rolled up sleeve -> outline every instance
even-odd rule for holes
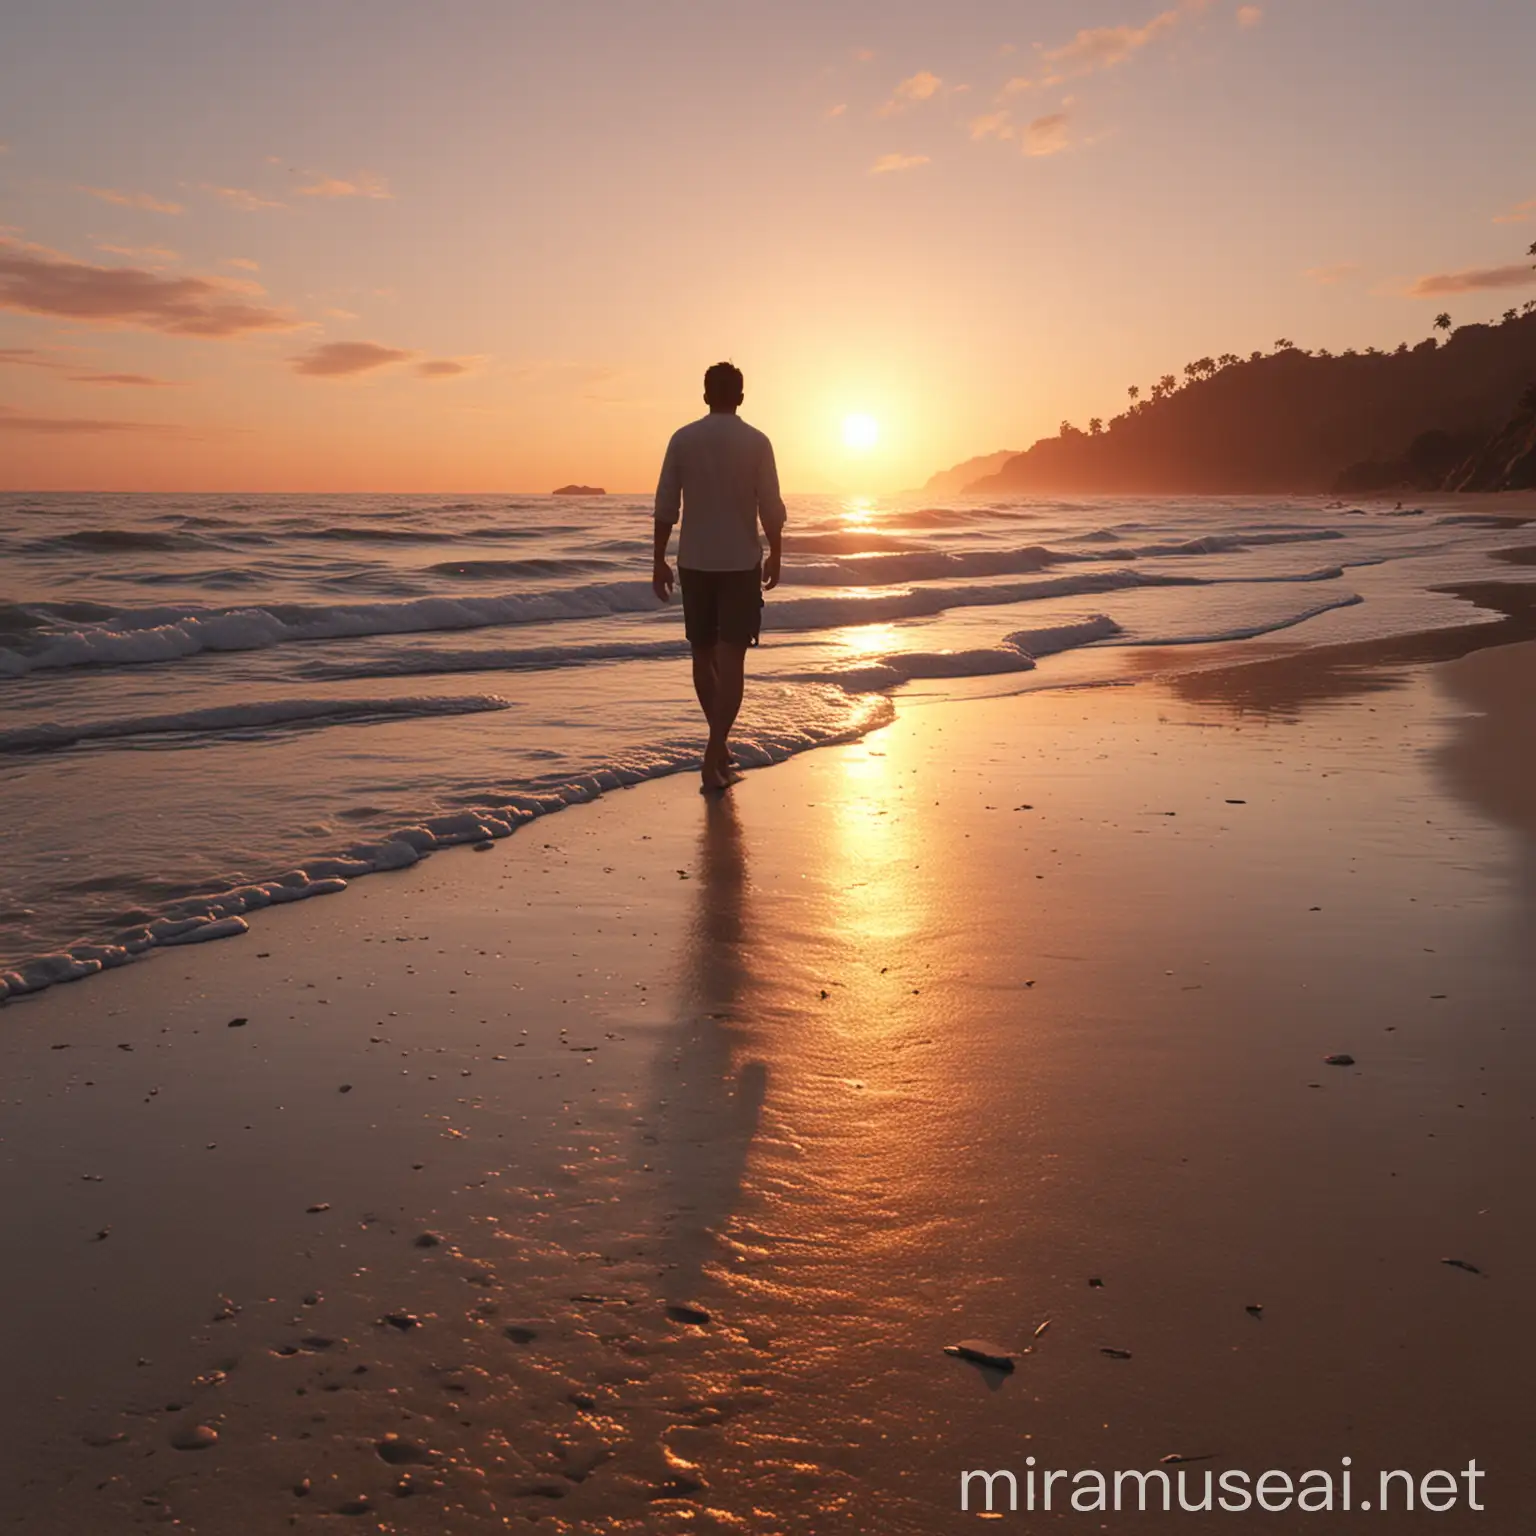
[[[678,522],[681,508],[682,478],[679,447],[675,435],[669,442],[664,458],[655,497],[654,522],[671,528]]]
[[[783,529],[786,521],[786,509],[780,490],[775,458],[771,443],[765,441],[762,455],[758,467],[756,490],[757,511],[765,532],[775,533]]]

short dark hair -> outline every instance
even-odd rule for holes
[[[744,397],[744,379],[741,370],[730,362],[719,362],[709,367],[704,376],[704,392],[706,401],[712,404],[731,405],[740,403]]]

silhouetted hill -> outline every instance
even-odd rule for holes
[[[1167,375],[1124,414],[1087,432],[1069,426],[966,487],[982,493],[1041,491],[1179,493],[1248,493],[1383,489],[1412,484],[1428,489],[1447,484],[1476,460],[1478,489],[1497,472],[1478,456],[1497,434],[1519,431],[1510,414],[1536,379],[1536,304],[1521,314],[1510,310],[1501,323],[1463,325],[1441,346],[1432,339],[1391,353],[1308,353],[1287,342],[1268,354],[1200,360],[1186,367],[1183,386]],[[1525,464],[1512,437],[1507,459]]]
[[[1019,455],[1017,450],[1005,450],[999,452],[970,459],[950,469],[938,472],[929,479],[922,489],[926,494],[947,496],[961,493],[973,482],[996,473],[1010,460]]]

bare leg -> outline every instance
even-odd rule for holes
[[[705,775],[708,780],[712,766],[717,779],[724,782],[730,762],[727,738],[739,711],[743,695],[746,646],[720,641],[714,646],[714,687],[711,710],[708,715],[710,723],[710,738],[705,757]]]
[[[693,681],[697,698],[707,723],[713,728],[713,714],[716,685],[715,645],[695,645],[692,649],[692,663]]]

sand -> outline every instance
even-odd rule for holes
[[[1447,661],[1367,655],[949,704],[908,693],[893,726],[750,776],[723,802],[706,803],[684,777],[650,783],[538,822],[484,854],[459,849],[327,899],[259,914],[248,937],[143,961],[0,1009],[0,1191],[11,1235],[0,1290],[9,1382],[2,1412],[7,1528],[32,1533],[367,1531],[926,1533],[961,1529],[959,1474],[969,1468],[1151,1469],[1165,1456],[1208,1457],[1189,1470],[1357,1468],[1357,1498],[1380,1469],[1486,1469],[1485,1512],[1364,1520],[1375,1528],[1526,1532],[1536,1511],[1529,1447],[1532,1106],[1536,801],[1529,772],[1536,646],[1515,643]],[[1186,1526],[1192,1516],[1075,1513],[1010,1519],[1072,1530]],[[1014,1353],[1008,1376],[942,1353],[964,1338]],[[1293,1513],[1227,1517],[1230,1530],[1302,1531],[1329,1522]]]

